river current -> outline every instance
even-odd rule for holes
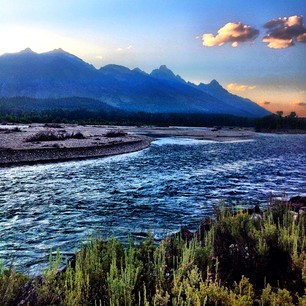
[[[125,241],[130,233],[136,240],[142,238],[148,231],[152,231],[154,238],[158,240],[169,234],[179,230],[180,226],[186,226],[191,230],[195,230],[203,216],[212,214],[214,205],[223,201],[246,206],[255,204],[266,205],[270,194],[277,195],[284,193],[289,197],[306,193],[305,171],[306,159],[306,135],[266,135],[262,134],[252,140],[220,142],[173,138],[156,139],[149,148],[139,152],[104,158],[48,164],[0,168],[0,260],[6,265],[13,263],[20,270],[30,273],[34,273],[46,265],[51,250],[59,249],[64,253],[70,253],[79,248],[80,241],[85,241],[88,235],[98,235],[105,239],[113,235]]]

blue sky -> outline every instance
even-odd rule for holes
[[[28,47],[39,53],[57,48],[61,48],[80,57],[98,68],[107,64],[114,63],[133,68],[138,67],[147,72],[164,64],[187,80],[197,83],[210,81],[216,79],[231,92],[251,99],[274,111],[282,109],[288,112],[293,110],[306,117],[306,42],[297,42],[297,36],[293,37],[294,46],[280,48],[274,38],[273,42],[278,48],[268,48],[268,42],[262,41],[268,29],[263,27],[267,22],[274,19],[296,16],[291,23],[300,22],[300,36],[302,40],[306,22],[306,0],[268,0],[228,0],[203,1],[183,0],[66,0],[1,0],[0,11],[0,54],[19,51]],[[227,24],[233,28],[238,27],[238,23],[247,31],[246,38],[241,38],[243,42],[226,41],[226,36],[217,36],[218,29],[225,32],[229,29],[223,27]],[[219,43],[213,46],[204,46],[203,34],[212,34],[205,38],[206,44]]]

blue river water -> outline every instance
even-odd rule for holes
[[[130,233],[136,240],[142,238],[147,231],[152,231],[156,241],[176,231],[183,225],[194,231],[203,216],[212,214],[214,205],[223,201],[241,205],[266,205],[270,194],[279,195],[285,192],[288,198],[306,193],[305,171],[306,159],[306,135],[268,135],[262,134],[252,140],[221,142],[203,141],[190,139],[166,138],[156,139],[149,148],[139,152],[104,158],[48,164],[21,166],[0,169],[0,260],[6,265],[15,264],[18,269],[30,273],[34,273],[46,265],[51,250],[59,249],[64,253],[70,253],[79,248],[80,241],[84,241],[88,235],[98,235],[104,239],[114,235],[125,241]]]

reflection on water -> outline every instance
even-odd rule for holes
[[[125,241],[129,233],[138,238],[143,237],[143,233],[151,230],[157,240],[177,230],[183,224],[194,231],[203,215],[212,213],[213,205],[223,199],[246,204],[255,202],[265,204],[270,192],[279,194],[284,191],[290,196],[305,192],[305,179],[304,174],[306,137],[299,135],[263,135],[252,141],[241,141],[221,143],[217,142],[167,138],[155,141],[150,148],[143,151],[119,156],[92,160],[7,168],[0,169],[0,256],[6,264],[13,260],[19,268],[32,272],[46,262],[51,248],[55,251],[58,247],[64,252],[72,252],[77,248],[80,241],[86,239],[86,235],[98,234],[105,238],[114,235]]]

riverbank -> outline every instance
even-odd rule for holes
[[[77,159],[94,158],[133,152],[147,148],[153,139],[149,137],[185,137],[203,140],[219,141],[218,142],[253,138],[255,134],[251,129],[231,128],[212,128],[160,127],[94,126],[89,125],[85,126],[69,124],[33,124],[31,125],[4,125],[0,126],[0,166],[6,166],[18,164],[27,164],[62,161]]]
[[[113,238],[103,242],[97,238],[89,239],[66,268],[59,270],[61,263],[61,256],[59,251],[54,259],[50,259],[50,267],[44,272],[42,277],[31,278],[26,275],[17,273],[12,267],[6,270],[0,267],[0,299],[1,305],[125,305],[206,305],[210,306],[223,305],[272,305],[305,305],[306,300],[305,289],[305,267],[306,263],[305,250],[305,214],[301,214],[296,221],[288,206],[279,203],[262,212],[257,208],[250,212],[225,210],[221,207],[215,211],[214,221],[209,218],[204,219],[195,235],[183,229],[180,234],[165,238],[158,246],[154,245],[153,238],[150,234],[138,247],[131,241],[125,249],[121,242]]]
[[[17,164],[26,164],[46,162],[62,161],[78,159],[102,157],[138,151],[148,147],[151,143],[151,139],[145,136],[128,134],[128,133],[119,128],[110,126],[91,126],[47,124],[45,125],[40,124],[30,125],[10,125],[0,126],[0,166],[5,166]]]
[[[0,125],[0,166],[6,166],[18,164],[32,164],[36,163],[64,161],[78,159],[94,158],[127,153],[138,151],[149,147],[153,138],[171,137],[213,141],[218,142],[222,142],[253,139],[257,134],[253,128],[225,127],[165,127],[143,126],[139,127],[133,126],[88,125],[84,126],[75,124],[41,124],[21,125]]]
[[[199,140],[203,140],[218,141],[218,142],[240,140],[252,139],[256,134],[253,128],[226,127],[168,127],[167,127],[131,127],[126,129],[134,133],[152,136],[153,137],[174,137],[191,138]]]

